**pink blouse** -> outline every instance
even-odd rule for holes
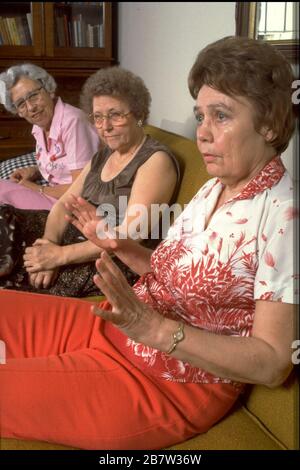
[[[206,229],[204,225],[217,201],[223,185],[218,178],[210,179],[198,192],[169,230],[167,238],[153,252],[151,260],[152,272],[143,275],[133,288],[139,298],[168,317],[181,320],[190,325],[218,334],[234,336],[251,336],[256,300],[267,300],[290,303],[296,303],[298,293],[294,285],[296,275],[293,270],[293,219],[299,215],[293,204],[293,191],[292,182],[279,156],[265,166],[263,170],[246,185],[239,195],[229,200],[214,213]],[[172,381],[209,383],[224,382],[240,386],[230,380],[218,377],[159,351],[129,339],[114,327],[110,326],[106,330],[115,345],[137,366],[147,373]]]
[[[81,110],[63,102],[59,97],[55,106],[55,108],[49,135],[46,144],[43,131],[39,126],[34,125],[32,131],[36,141],[36,157],[39,170],[43,177],[48,181],[51,186],[58,184],[72,184],[72,178],[71,171],[81,169],[88,163],[99,148],[99,137],[96,130],[89,122],[84,114]]]

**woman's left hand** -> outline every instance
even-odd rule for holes
[[[30,283],[33,286],[37,289],[42,289],[42,288],[46,289],[53,285],[58,275],[59,271],[58,269],[53,269],[55,270],[40,271],[40,272],[28,274]]]
[[[92,312],[113,323],[128,336],[137,342],[141,342],[150,346],[154,345],[161,325],[165,318],[159,314],[148,305],[140,301],[128,283],[125,277],[106,252],[102,251],[100,258],[96,262],[96,266],[99,274],[94,276],[94,283],[99,287],[110,303],[112,307],[112,311],[103,310],[93,305]]]
[[[24,265],[28,273],[35,273],[41,271],[50,270],[60,266],[64,264],[63,259],[63,247],[45,239],[37,239],[31,247],[27,247],[23,257],[24,261]]]

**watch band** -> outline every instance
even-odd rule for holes
[[[185,337],[184,330],[184,323],[180,322],[179,323],[177,330],[172,334],[173,342],[171,346],[166,353],[169,354],[171,354],[175,349],[178,343],[182,341]]]

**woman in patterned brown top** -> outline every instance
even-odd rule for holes
[[[58,201],[50,211],[14,211],[15,220],[11,225],[15,231],[14,254],[8,251],[3,253],[8,267],[0,279],[2,287],[68,296],[86,296],[98,292],[93,283],[95,268],[94,262],[100,251],[94,244],[83,238],[80,232],[65,219],[66,210],[64,204],[70,199],[70,195],[83,197],[97,208],[104,205],[114,208],[116,215],[115,226],[123,225],[125,227],[134,216],[130,216],[130,208],[137,204],[142,204],[150,212],[151,204],[169,203],[175,191],[179,178],[179,172],[177,162],[169,150],[158,142],[143,133],[143,125],[148,118],[151,99],[149,92],[141,78],[126,70],[116,67],[99,70],[86,81],[81,98],[82,107],[89,115],[97,129],[103,144],[102,148],[85,167],[79,176],[69,189]],[[11,219],[11,208],[7,206],[2,209],[2,225],[5,226],[5,220]],[[136,280],[137,276],[125,267],[123,271],[131,284]],[[119,207],[119,196],[124,196],[121,211]],[[128,198],[128,203],[124,207],[124,197]]]

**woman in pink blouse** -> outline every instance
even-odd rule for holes
[[[171,228],[165,240],[152,252],[130,239],[110,235],[99,240],[95,234],[97,223],[89,205],[80,199],[70,201],[67,207],[73,210],[74,224],[103,251],[96,263],[98,273],[93,280],[108,299],[92,309],[83,301],[1,291],[2,313],[0,317],[1,336],[7,347],[7,364],[0,366],[1,436],[33,438],[89,449],[155,449],[169,446],[206,431],[228,412],[247,383],[259,383],[273,388],[284,382],[292,369],[291,346],[293,339],[293,305],[296,301],[293,265],[293,219],[299,215],[293,207],[292,182],[279,156],[286,148],[294,130],[291,65],[268,43],[237,37],[228,37],[210,45],[200,52],[189,74],[189,89],[196,101],[194,112],[198,123],[197,142],[211,178],[199,191]],[[142,276],[132,289],[107,252],[111,252]]]
[[[10,176],[10,181],[0,179],[0,204],[9,204],[22,209],[50,209],[60,196],[63,195],[99,148],[99,137],[95,128],[80,109],[65,103],[55,95],[56,83],[53,77],[45,70],[33,64],[24,64],[11,67],[6,71],[0,74],[0,100],[8,111],[18,115],[33,124],[32,133],[36,141],[36,166],[15,169]],[[42,178],[47,181],[49,185],[41,185],[36,181]]]

